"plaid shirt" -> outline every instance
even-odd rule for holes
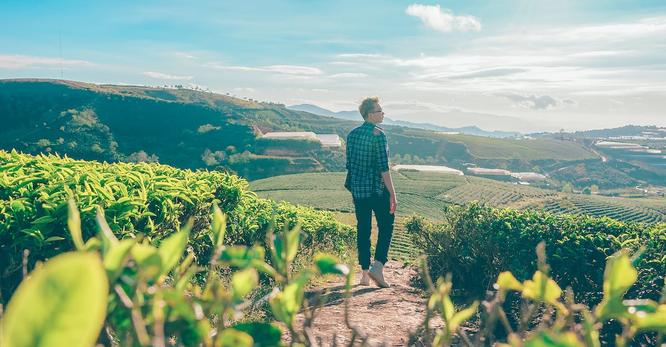
[[[346,161],[347,175],[345,183],[345,187],[351,192],[354,199],[366,198],[382,194],[385,189],[381,174],[389,170],[389,165],[388,160],[389,154],[389,150],[385,134],[382,129],[371,123],[366,122],[352,130],[347,137],[346,148]]]

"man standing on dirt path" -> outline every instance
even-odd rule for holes
[[[363,100],[359,107],[359,111],[365,121],[362,125],[352,130],[347,137],[346,148],[346,162],[347,174],[345,186],[352,194],[357,222],[357,246],[359,262],[363,272],[360,285],[368,285],[371,278],[378,286],[385,288],[390,286],[383,277],[383,267],[387,260],[392,234],[397,202],[388,163],[389,149],[385,134],[378,124],[382,123],[384,116],[378,97],[370,97]],[[373,210],[378,226],[378,237],[375,255],[375,260],[370,267],[370,253],[372,217]]]

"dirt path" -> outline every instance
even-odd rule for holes
[[[385,278],[391,284],[391,288],[381,289],[372,284],[368,286],[361,286],[357,285],[360,274],[355,275],[355,284],[352,289],[352,296],[349,303],[351,324],[363,334],[369,336],[367,343],[371,346],[406,346],[410,335],[423,321],[425,314],[425,299],[418,290],[410,285],[410,280],[417,272],[411,267],[406,267],[401,262],[389,261],[385,267]],[[326,304],[320,309],[314,322],[311,332],[321,346],[330,346],[335,344],[344,346],[350,342],[352,333],[345,323],[344,284],[344,279],[340,278],[323,284],[314,290],[307,292],[305,297],[312,303],[318,295],[325,299]],[[304,319],[304,312],[298,315],[298,327],[302,326]],[[432,322],[432,327],[441,327],[441,320]]]

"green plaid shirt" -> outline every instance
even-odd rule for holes
[[[347,175],[345,186],[352,194],[354,199],[366,198],[381,195],[385,187],[380,174],[389,170],[389,165],[388,160],[389,154],[389,150],[385,134],[382,129],[371,123],[365,122],[360,126],[352,130],[347,137],[346,148],[346,161]]]

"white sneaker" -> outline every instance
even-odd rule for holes
[[[368,270],[363,270],[362,272],[362,276],[359,282],[359,285],[364,286],[368,286],[369,284],[370,278],[368,272]]]
[[[376,285],[382,288],[389,288],[390,286],[385,280],[383,274],[383,265],[380,261],[375,260],[370,269],[368,273],[370,278],[374,281]]]

